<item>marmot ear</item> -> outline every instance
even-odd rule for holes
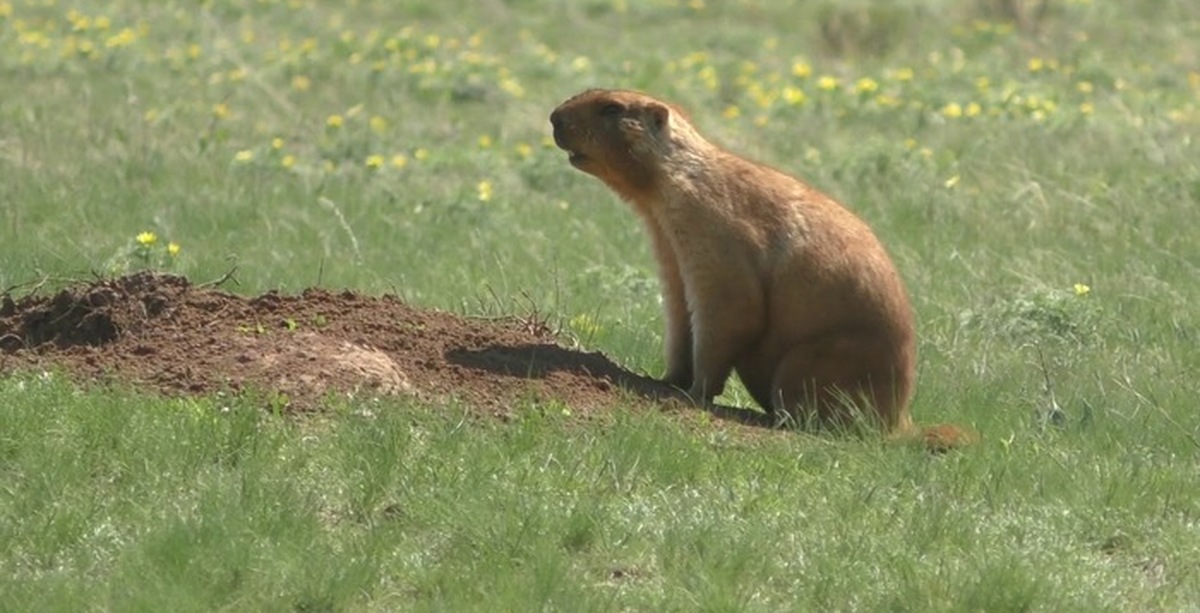
[[[657,102],[653,102],[646,109],[647,116],[653,129],[656,133],[660,133],[664,131],[669,123],[670,113],[669,107]]]

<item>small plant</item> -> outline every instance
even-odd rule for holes
[[[280,391],[269,395],[267,402],[267,406],[268,412],[274,415],[281,415],[286,413],[291,404],[291,398],[285,393]]]
[[[237,326],[237,332],[244,334],[248,334],[263,335],[267,332],[264,326],[260,323],[257,322],[252,325],[244,324]]]
[[[959,318],[961,325],[991,330],[1012,338],[1023,340],[1056,339],[1084,343],[1091,339],[1096,330],[1100,314],[1097,305],[1089,297],[1091,287],[1078,282],[1070,289],[1051,288],[1035,290],[988,306],[982,309],[964,311]]]
[[[124,247],[110,259],[106,268],[108,272],[117,275],[142,270],[171,270],[177,262],[182,249],[179,243],[172,241],[162,241],[154,231],[142,231],[135,236],[128,246]]]
[[[652,299],[659,295],[659,282],[652,272],[627,264],[623,264],[616,267],[593,265],[586,268],[584,272],[584,277],[588,285],[602,288],[605,292],[614,291],[627,292],[643,298]]]
[[[603,333],[603,327],[593,315],[583,313],[571,318],[568,323],[571,330],[582,343],[586,345],[592,342],[598,334]]]

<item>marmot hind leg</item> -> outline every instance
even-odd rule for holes
[[[873,335],[851,333],[829,336],[797,345],[785,354],[776,367],[771,388],[771,412],[778,414],[786,413],[800,425],[812,423],[835,427],[874,421],[888,431],[892,431],[908,420],[900,414],[904,409],[909,381],[902,380],[905,374],[896,372],[890,367],[894,362],[888,355],[889,346]]]

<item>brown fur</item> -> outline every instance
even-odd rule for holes
[[[708,402],[722,391],[731,371],[736,371],[753,398],[769,412],[828,423],[853,421],[856,406],[875,415],[891,438],[922,440],[931,450],[952,447],[975,437],[955,426],[915,429],[907,410],[915,375],[914,319],[901,279],[882,245],[864,222],[825,194],[788,175],[729,153],[700,136],[680,109],[639,92],[592,89],[568,99],[550,114],[556,143],[570,154],[571,165],[602,180],[633,207],[648,229],[655,258],[659,264],[666,319],[666,381],[685,390],[695,401]]]

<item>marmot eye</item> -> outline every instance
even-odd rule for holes
[[[601,116],[612,117],[620,115],[624,110],[621,105],[614,103],[609,103],[602,106],[599,112]]]

